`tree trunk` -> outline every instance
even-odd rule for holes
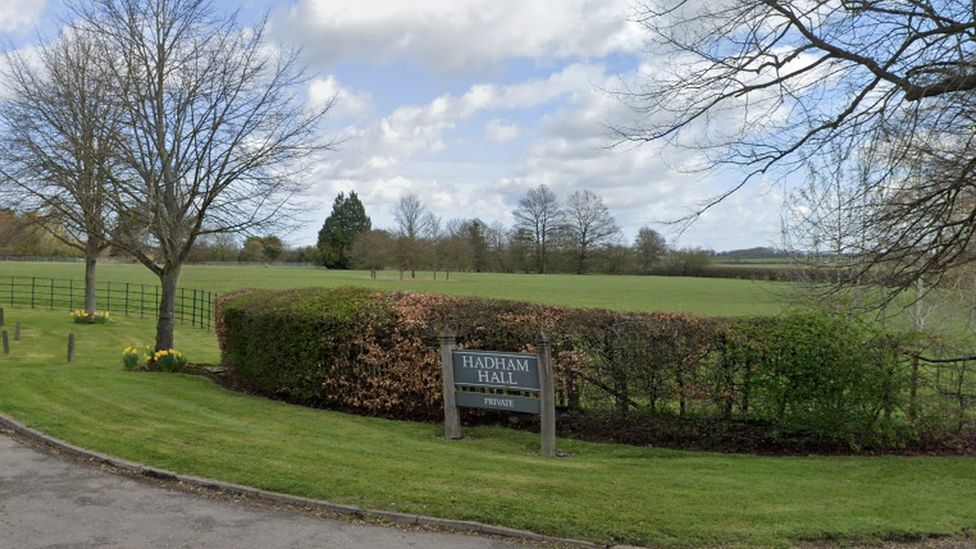
[[[155,350],[165,350],[174,348],[175,307],[178,281],[181,267],[168,268],[159,276],[161,283],[161,293],[156,333],[156,341]]]
[[[95,275],[96,271],[97,251],[93,251],[90,245],[86,251],[85,266],[85,275],[84,306],[86,315],[92,318],[96,311],[96,290],[95,285],[96,279]]]

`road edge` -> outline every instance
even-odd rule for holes
[[[601,544],[583,540],[544,535],[535,532],[487,524],[479,522],[370,509],[270,491],[222,481],[178,473],[114,457],[79,447],[27,426],[0,412],[0,426],[30,440],[75,456],[109,466],[126,474],[179,483],[210,490],[217,490],[226,494],[246,496],[269,502],[317,509],[341,515],[346,515],[410,525],[428,526],[463,532],[470,532],[538,542],[546,542],[590,549],[622,549],[630,546]]]

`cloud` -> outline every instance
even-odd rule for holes
[[[370,112],[372,108],[372,99],[371,94],[364,92],[358,92],[342,87],[334,75],[330,75],[325,78],[318,77],[311,80],[308,85],[309,104],[314,108],[319,108],[334,100],[329,116],[331,118],[357,118],[362,117]]]
[[[425,104],[399,106],[381,118],[356,128],[334,161],[322,169],[318,193],[327,202],[339,191],[357,190],[377,226],[391,226],[390,206],[403,194],[415,191],[436,214],[445,218],[474,217],[511,226],[511,211],[528,188],[547,183],[563,200],[576,190],[589,189],[602,197],[630,240],[641,226],[651,225],[673,240],[678,236],[672,227],[660,222],[675,220],[737,182],[736,174],[705,175],[691,171],[703,165],[702,153],[692,150],[671,149],[655,142],[636,148],[629,146],[613,147],[608,125],[623,124],[635,115],[628,107],[602,90],[612,86],[618,77],[599,64],[572,64],[547,76],[506,85],[477,84],[458,94],[441,94]],[[722,249],[777,243],[782,193],[752,185],[707,213],[680,237],[678,245],[700,245]],[[475,155],[463,163],[451,154],[460,133],[471,142],[520,138],[519,147],[512,149],[504,162]],[[519,116],[520,109],[540,108],[544,114],[531,119]],[[488,122],[481,122],[481,114],[488,114]]]
[[[518,137],[520,133],[520,129],[519,125],[504,119],[496,118],[487,122],[485,128],[486,137],[490,140],[498,142],[504,142],[512,140]]]
[[[46,0],[0,0],[0,31],[7,32],[22,32],[29,31],[38,21],[45,8]]]
[[[630,0],[537,0],[530,2],[519,0],[416,0],[409,2],[398,0],[300,0],[297,4],[278,13],[274,23],[281,37],[303,43],[308,53],[324,63],[353,59],[385,61],[407,58],[443,69],[456,70],[496,63],[511,58],[589,59],[602,57],[612,53],[638,51],[645,41],[641,27],[630,20],[633,13]]]

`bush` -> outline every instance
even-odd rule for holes
[[[801,313],[773,319],[757,319],[739,322],[727,340],[724,358],[740,370],[741,398],[747,398],[743,416],[770,423],[780,429],[810,432],[814,437],[833,440],[846,440],[851,446],[903,444],[907,433],[899,428],[905,424],[893,413],[904,405],[908,378],[898,341],[885,336],[874,335],[863,326],[853,321],[820,313]]]
[[[534,353],[537,334],[543,330],[551,341],[559,412],[566,418],[586,418],[561,427],[587,438],[601,438],[601,432],[581,433],[576,430],[607,423],[636,426],[652,417],[681,417],[682,425],[747,424],[749,429],[732,428],[713,430],[741,438],[742,433],[762,433],[762,440],[800,439],[829,447],[902,444],[908,433],[904,427],[905,370],[896,341],[841,319],[808,313],[761,319],[712,319],[672,313],[632,313],[573,309],[511,301],[340,288],[277,291],[249,291],[225,296],[218,302],[217,327],[224,361],[237,385],[248,390],[297,403],[383,417],[432,421],[443,418],[438,334],[447,324],[457,333],[458,347]],[[531,425],[534,419],[497,412],[463,410],[467,421],[495,421]],[[722,446],[721,440],[712,440],[708,446]]]

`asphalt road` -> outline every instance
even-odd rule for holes
[[[56,548],[61,549],[114,548],[410,548],[437,549],[442,548],[479,549],[526,548],[523,544],[489,538],[382,526],[315,516],[294,509],[218,496],[184,492],[156,482],[139,480],[109,473],[98,468],[45,454],[0,433],[0,549]]]

